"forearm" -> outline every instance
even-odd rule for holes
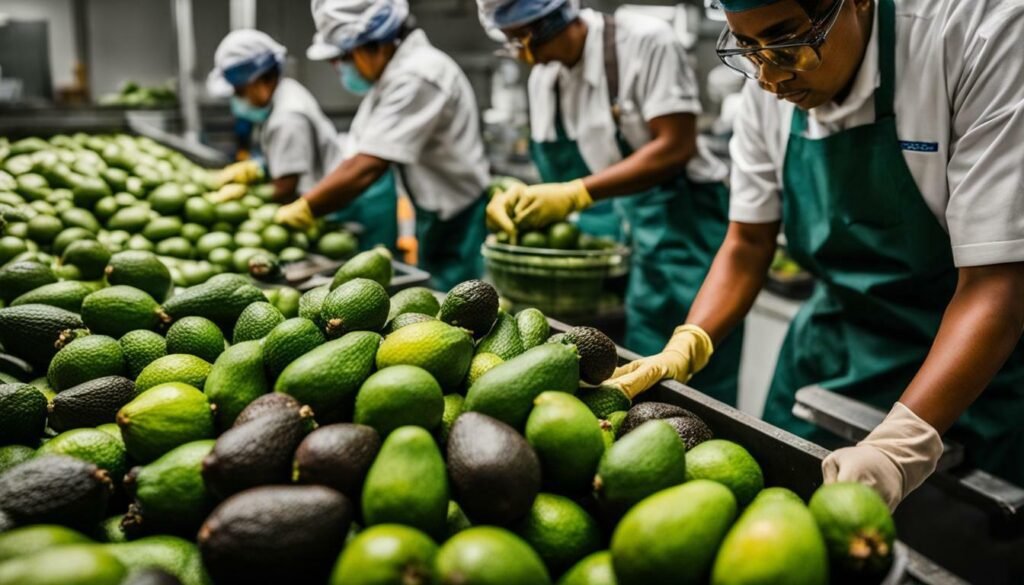
[[[1024,329],[1024,263],[962,269],[956,291],[944,314],[937,336],[923,365],[899,400],[941,433],[947,430],[988,385],[1016,346]]]
[[[297,194],[296,192],[298,183],[298,175],[286,175],[272,180],[274,191],[272,197],[272,201],[276,203],[288,203],[294,200]]]
[[[741,322],[752,306],[763,285],[774,254],[779,223],[747,224],[731,222],[726,238],[716,255],[709,273],[700,289],[685,322],[698,325],[708,333],[714,343],[718,344]]]
[[[389,162],[369,155],[359,154],[344,161],[303,196],[316,216],[320,216],[345,207],[368,188],[387,171]]]
[[[652,120],[651,124],[653,139],[620,162],[582,180],[594,201],[616,196],[634,194],[662,183],[684,172],[687,163],[696,151],[696,140],[695,117],[690,114],[675,114]]]

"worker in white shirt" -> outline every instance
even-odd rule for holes
[[[795,318],[782,349],[764,415],[768,421],[813,439],[817,430],[792,416],[795,391],[814,383],[890,411],[884,421],[856,446],[837,450],[822,463],[825,481],[852,480],[874,485],[893,508],[932,473],[943,450],[940,435],[945,432],[965,445],[970,463],[1024,486],[1024,350],[1019,342],[1024,324],[1024,163],[1024,58],[1018,42],[1024,35],[1024,4],[1009,0],[719,0],[729,22],[717,49],[724,62],[749,78],[731,147],[734,162],[729,234],[684,325],[661,354],[620,367],[613,382],[639,391],[666,376],[684,380],[707,363],[712,348],[748,311],[763,282],[782,225],[790,254],[819,279],[817,289]]]
[[[406,0],[313,0],[314,19],[322,39],[340,49],[336,61],[342,84],[353,93],[365,94],[349,131],[354,153],[300,199],[278,211],[277,221],[298,227],[310,225],[316,217],[346,206],[393,166],[415,207],[420,267],[431,273],[433,286],[444,291],[466,279],[479,277],[483,270],[480,250],[485,234],[485,190],[490,179],[479,127],[479,114],[472,88],[464,73],[450,57],[433,47],[424,32],[412,26]]]
[[[228,166],[217,176],[221,187],[213,197],[215,201],[222,202],[242,197],[246,191],[245,185],[269,178],[273,186],[272,200],[283,203],[289,202],[312,187],[339,162],[341,154],[338,133],[310,92],[297,81],[284,76],[282,70],[287,49],[259,30],[243,29],[230,32],[222,41],[215,52],[215,67],[207,77],[207,88],[212,95],[230,97],[233,114],[254,124],[266,167],[256,160],[241,161]],[[385,194],[364,199],[352,218],[365,226],[359,242],[364,246],[380,243],[393,248],[397,237],[395,198]]]
[[[491,226],[510,232],[541,228],[579,211],[581,230],[592,231],[610,218],[616,224],[623,218],[631,228],[633,255],[626,299],[626,347],[646,356],[660,351],[676,324],[684,318],[726,234],[728,194],[722,182],[728,172],[725,165],[697,147],[696,115],[701,111],[695,75],[687,63],[683,46],[667,23],[646,16],[621,12],[613,16],[579,8],[574,0],[477,0],[483,25],[503,32],[512,51],[532,66],[528,90],[531,124],[531,152],[544,184],[515,186],[495,196],[487,208]],[[719,345],[716,362],[692,382],[695,387],[727,403],[735,404],[742,332],[738,329]]]

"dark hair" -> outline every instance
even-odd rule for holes
[[[269,82],[276,81],[280,78],[282,72],[281,70],[281,66],[276,64],[263,73],[258,76],[255,81],[265,82]]]

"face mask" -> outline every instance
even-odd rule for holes
[[[351,62],[342,62],[340,69],[340,78],[341,84],[346,90],[355,95],[360,96],[366,95],[373,88],[373,83],[365,78]]]
[[[261,124],[265,122],[270,115],[271,105],[269,104],[261,108],[256,107],[252,105],[246,100],[237,96],[232,96],[230,101],[231,105],[231,111],[235,117],[249,121],[255,124]]]

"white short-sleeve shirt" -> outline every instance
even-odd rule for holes
[[[273,179],[291,175],[299,175],[297,190],[299,194],[306,192],[339,162],[340,154],[337,130],[309,91],[293,78],[281,78],[272,98],[272,111],[266,122],[258,127],[258,142],[265,157],[269,175]]]
[[[616,139],[616,126],[610,109],[604,53],[604,15],[585,8],[580,14],[588,29],[581,59],[571,69],[557,62],[533,66],[529,81],[531,136],[534,141],[549,142],[556,138],[555,119],[556,106],[560,107],[567,136],[576,141],[582,157],[592,172],[598,172],[620,162],[622,158]],[[648,121],[665,115],[684,113],[700,114],[701,110],[696,77],[680,41],[666,22],[641,14],[619,11],[615,14],[617,59],[619,72],[619,129],[634,151],[651,141]],[[692,178],[709,181],[724,180],[728,168],[704,149],[700,149],[699,155],[692,158],[687,169]],[[556,86],[561,100],[556,104]]]
[[[400,165],[402,182],[418,207],[438,214],[442,220],[450,219],[480,198],[489,180],[489,169],[479,128],[479,114],[473,90],[466,76],[452,58],[432,46],[423,30],[415,30],[403,40],[380,78],[362,101],[352,124],[350,137],[352,151],[377,157]]]
[[[1024,261],[1024,47],[1024,0],[896,0],[895,115],[904,158],[926,203],[950,237],[955,265],[965,267]],[[782,175],[794,104],[779,100],[750,81],[744,89],[743,102],[730,147],[733,162],[730,219],[737,222],[762,223],[782,220],[781,203]],[[848,98],[841,104],[831,103],[809,111],[807,137],[817,138],[874,121],[873,93],[879,82],[877,9],[876,20],[867,51]]]

